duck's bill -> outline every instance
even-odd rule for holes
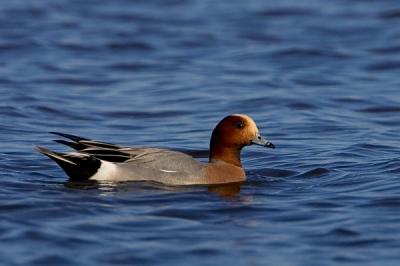
[[[270,148],[275,149],[275,145],[261,136],[262,135],[257,135],[252,141],[251,143],[253,144],[262,146]]]

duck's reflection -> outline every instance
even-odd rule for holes
[[[68,181],[63,183],[65,187],[69,188],[86,190],[91,189],[99,189],[101,186],[99,182],[94,180],[88,180],[86,181]]]
[[[95,181],[91,182],[90,181],[82,182],[73,182],[69,181],[64,183],[64,186],[69,188],[86,190],[91,189],[97,189],[106,192],[114,191],[118,187],[117,185],[125,184],[129,184],[130,182],[117,183],[113,182],[99,182]],[[216,194],[219,196],[228,198],[238,196],[240,193],[240,189],[243,182],[235,183],[213,185],[207,186],[209,192]],[[136,182],[138,186],[136,187],[141,188],[154,189],[154,188],[166,190],[184,190],[184,187],[167,186],[153,183],[145,182]],[[202,189],[198,186],[197,188]]]
[[[233,197],[238,196],[240,192],[240,188],[243,183],[241,182],[239,183],[231,183],[227,184],[215,185],[208,186],[208,191],[216,194],[223,197]]]

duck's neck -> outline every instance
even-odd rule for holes
[[[240,159],[240,154],[241,150],[240,148],[232,147],[226,147],[222,146],[214,145],[211,142],[210,149],[210,153],[209,160],[210,162],[221,161],[240,167],[242,167]]]

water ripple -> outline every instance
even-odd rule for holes
[[[374,107],[370,107],[359,110],[361,112],[370,113],[374,113],[378,114],[383,113],[383,114],[388,113],[396,113],[400,112],[400,107],[396,106],[378,106]]]
[[[398,71],[400,67],[398,38],[400,34],[398,1],[302,1],[212,1],[208,0],[126,1],[44,1],[1,1],[0,6],[0,144],[0,252],[1,262],[6,265],[115,265],[119,264],[156,265],[213,265],[222,263],[236,265],[398,265],[400,186],[399,182],[400,164],[399,154],[400,108]],[[56,165],[31,149],[35,144],[62,150],[46,132],[55,130],[94,138],[108,142],[167,147],[186,152],[206,163],[211,131],[220,119],[230,113],[246,113],[254,117],[261,132],[278,147],[274,150],[255,146],[245,147],[242,153],[242,163],[246,171],[247,181],[241,184],[205,187],[178,187],[149,183],[71,183]]]
[[[313,9],[305,8],[298,8],[300,7],[294,8],[290,8],[286,7],[288,8],[274,8],[258,11],[257,14],[258,16],[267,17],[274,17],[278,18],[287,17],[293,18],[292,17],[312,16],[317,14],[318,13],[312,10]]]

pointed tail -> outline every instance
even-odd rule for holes
[[[101,162],[100,160],[92,156],[86,154],[70,153],[60,153],[52,151],[42,147],[34,147],[37,151],[45,155],[56,162],[65,172],[69,177],[71,181],[85,181],[94,175],[95,175],[99,168],[100,168]]]

